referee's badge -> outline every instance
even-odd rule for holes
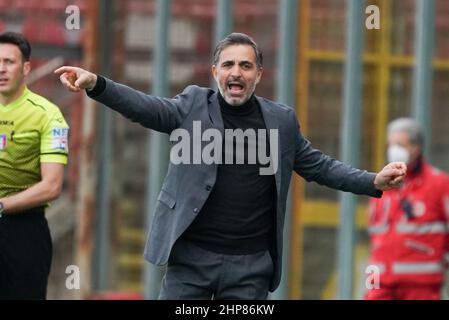
[[[68,151],[68,135],[69,129],[67,128],[53,128],[52,131],[52,149],[67,151]]]
[[[6,149],[7,143],[7,134],[2,134],[4,133],[0,134],[0,150],[2,150]]]

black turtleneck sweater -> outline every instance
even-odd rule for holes
[[[260,175],[259,169],[268,165],[262,166],[257,159],[256,164],[248,164],[247,157],[247,139],[245,139],[245,164],[224,164],[225,144],[223,140],[222,156],[223,164],[218,165],[217,178],[213,190],[198,216],[185,232],[183,238],[193,242],[199,246],[214,252],[229,254],[248,254],[269,249],[271,248],[276,206],[276,189],[274,175]],[[257,99],[253,96],[242,106],[231,106],[218,94],[219,103],[224,124],[224,129],[254,129],[257,133],[259,129],[267,129]],[[269,146],[268,133],[265,143]],[[234,160],[235,158],[235,142],[234,144]],[[267,146],[267,156],[269,151]]]

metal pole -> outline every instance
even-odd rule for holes
[[[216,15],[215,38],[215,42],[217,43],[231,32],[233,28],[233,0],[217,0],[216,9]]]
[[[78,192],[76,207],[77,213],[75,249],[75,258],[76,264],[80,269],[80,290],[75,290],[74,299],[83,299],[89,297],[93,289],[93,260],[94,256],[93,252],[95,243],[95,230],[90,227],[96,216],[96,210],[95,203],[97,182],[98,178],[96,164],[96,149],[92,144],[86,143],[80,143],[79,168],[79,182],[76,187]],[[89,70],[97,69],[97,64],[100,59],[97,53],[99,44],[98,38],[99,20],[99,6],[98,1],[89,1],[86,8],[84,45],[85,51],[83,59],[83,65]],[[94,100],[88,98],[84,94],[80,104],[82,120],[81,134],[80,141],[95,141],[96,133],[96,116],[99,108],[94,108]]]
[[[277,85],[276,89],[278,102],[294,107],[295,99],[296,60],[297,46],[296,40],[297,34],[298,0],[281,0],[280,5],[279,34],[278,74],[277,77]],[[283,248],[284,248],[282,273],[283,275],[279,288],[271,295],[271,299],[279,299],[283,300],[288,299],[288,295],[289,289],[288,285],[289,281],[289,263],[291,256],[290,248],[292,212],[291,199],[291,193],[289,192],[287,204],[284,231]]]
[[[99,145],[99,153],[97,165],[98,174],[97,189],[97,203],[96,207],[95,238],[93,281],[94,290],[101,291],[108,289],[109,265],[109,236],[111,221],[111,212],[110,208],[111,200],[111,184],[113,151],[112,140],[112,112],[109,108],[102,107],[99,111],[100,130]],[[100,34],[99,58],[100,62],[99,71],[102,75],[110,76],[111,68],[111,53],[112,49],[111,38],[113,27],[114,1],[104,0],[100,0],[100,7],[99,14],[100,20],[99,24]]]
[[[156,42],[154,48],[154,66],[153,87],[152,94],[156,96],[167,96],[169,91],[168,73],[169,41],[170,17],[171,0],[157,0],[157,6],[155,36]],[[149,161],[148,176],[147,178],[148,184],[146,195],[147,230],[149,230],[154,209],[157,202],[157,197],[162,185],[163,180],[168,167],[169,159],[169,149],[168,136],[151,130],[148,136],[149,152],[148,157]],[[144,295],[146,299],[156,299],[159,293],[163,270],[163,268],[147,263],[144,268]]]
[[[360,155],[359,156],[360,137],[361,105],[362,79],[362,63],[361,59],[363,40],[363,33],[364,1],[356,0],[348,0],[347,45],[347,57],[345,65],[344,98],[344,106],[342,122],[341,139],[341,149],[342,161],[358,167]],[[350,193],[340,193],[341,198],[340,207],[340,224],[338,244],[338,299],[352,299],[353,287],[353,247],[355,242],[354,223],[354,216],[357,200],[355,195]]]
[[[216,0],[216,13],[215,34],[214,39],[216,44],[230,33],[232,32],[233,26],[233,0]],[[211,79],[211,88],[216,88],[216,83],[214,79]]]
[[[432,84],[432,71],[433,73],[432,63],[434,44],[435,0],[417,0],[417,7],[416,20],[417,22],[415,36],[415,49],[416,61],[414,73],[413,108],[413,115],[417,121],[419,121],[423,127],[425,138],[426,136],[425,151],[426,156],[430,157],[431,125],[432,96],[431,92]]]

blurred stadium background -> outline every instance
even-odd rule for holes
[[[54,244],[54,259],[49,286],[48,299],[124,298],[140,298],[144,296],[144,271],[143,248],[146,237],[146,202],[149,170],[148,131],[94,104],[82,95],[72,95],[63,90],[52,71],[61,65],[79,65],[105,74],[115,80],[149,93],[153,87],[157,0],[0,0],[0,31],[22,31],[33,45],[33,73],[30,77],[30,88],[47,97],[61,107],[71,127],[70,156],[63,196],[53,204],[48,213]],[[298,0],[297,5],[295,35],[294,103],[304,134],[316,147],[337,158],[341,156],[341,139],[348,2],[344,0]],[[362,91],[360,149],[360,167],[370,170],[379,170],[385,163],[385,127],[392,118],[412,115],[415,57],[415,32],[418,0],[366,0],[364,6],[377,5],[381,13],[381,30],[364,30]],[[282,298],[297,299],[336,299],[338,290],[337,279],[338,232],[340,221],[338,192],[294,178],[292,193],[292,214],[287,252],[288,265]],[[168,64],[169,68],[167,94],[173,97],[189,83],[206,86],[211,84],[210,68],[217,14],[217,0],[171,0]],[[449,0],[436,0],[434,21],[433,74],[431,101],[426,107],[431,117],[431,135],[429,154],[434,165],[449,172],[449,18]],[[232,14],[233,30],[251,35],[261,47],[265,56],[265,73],[256,93],[271,99],[277,99],[276,87],[280,46],[279,29],[282,5],[289,1],[273,0],[234,0]],[[366,231],[366,197],[359,197],[356,211],[353,278],[353,299],[361,298],[364,286],[364,267],[369,249]],[[81,271],[81,290],[68,290],[65,285],[67,265],[78,265]],[[80,8],[81,26],[80,30],[67,30],[65,23],[69,4]]]

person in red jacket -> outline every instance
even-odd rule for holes
[[[390,123],[388,127],[388,161],[404,161],[409,166],[402,188],[384,192],[382,199],[372,199],[369,208],[369,231],[371,239],[371,247],[370,266],[379,274],[370,279],[376,283],[371,283],[364,298],[370,300],[386,299],[405,300],[427,300],[440,299],[444,278],[444,272],[448,262],[449,242],[449,176],[426,162],[423,156],[424,135],[421,127],[415,120],[408,118],[400,118]]]

